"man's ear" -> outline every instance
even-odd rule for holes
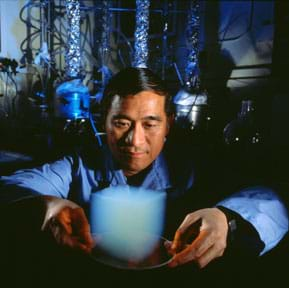
[[[107,115],[103,113],[102,115],[101,113],[100,124],[100,128],[104,131],[105,131],[106,121],[106,119]]]
[[[172,113],[169,117],[168,115],[167,128],[166,134],[167,136],[169,132],[172,125],[173,125],[174,121],[174,116]]]

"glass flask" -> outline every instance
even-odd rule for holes
[[[243,100],[241,104],[241,108],[236,119],[233,120],[226,125],[224,129],[224,140],[227,145],[240,145],[244,147],[261,144],[262,138],[260,130],[257,119],[254,103],[252,100]]]

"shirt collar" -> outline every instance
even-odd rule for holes
[[[152,167],[151,168],[145,178],[142,185],[144,188],[156,190],[166,190],[166,189],[171,187],[172,186],[170,182],[168,167],[163,154],[161,153],[156,159],[153,163]]]

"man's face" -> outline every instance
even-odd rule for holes
[[[165,97],[150,91],[145,91],[132,95],[121,98],[116,94],[113,99],[106,118],[105,127],[108,144],[113,155],[120,165],[126,176],[130,176],[136,174],[147,167],[157,158],[163,147],[165,139],[169,129],[168,117],[165,112]]]

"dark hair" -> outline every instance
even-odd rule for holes
[[[172,114],[173,108],[171,96],[167,89],[163,80],[161,79],[148,68],[141,68],[129,67],[122,70],[113,76],[109,81],[104,90],[102,101],[101,103],[103,118],[105,118],[111,105],[114,96],[117,95],[121,97],[125,97],[129,95],[134,95],[143,91],[152,91],[161,96],[165,96],[165,111],[168,116]]]

